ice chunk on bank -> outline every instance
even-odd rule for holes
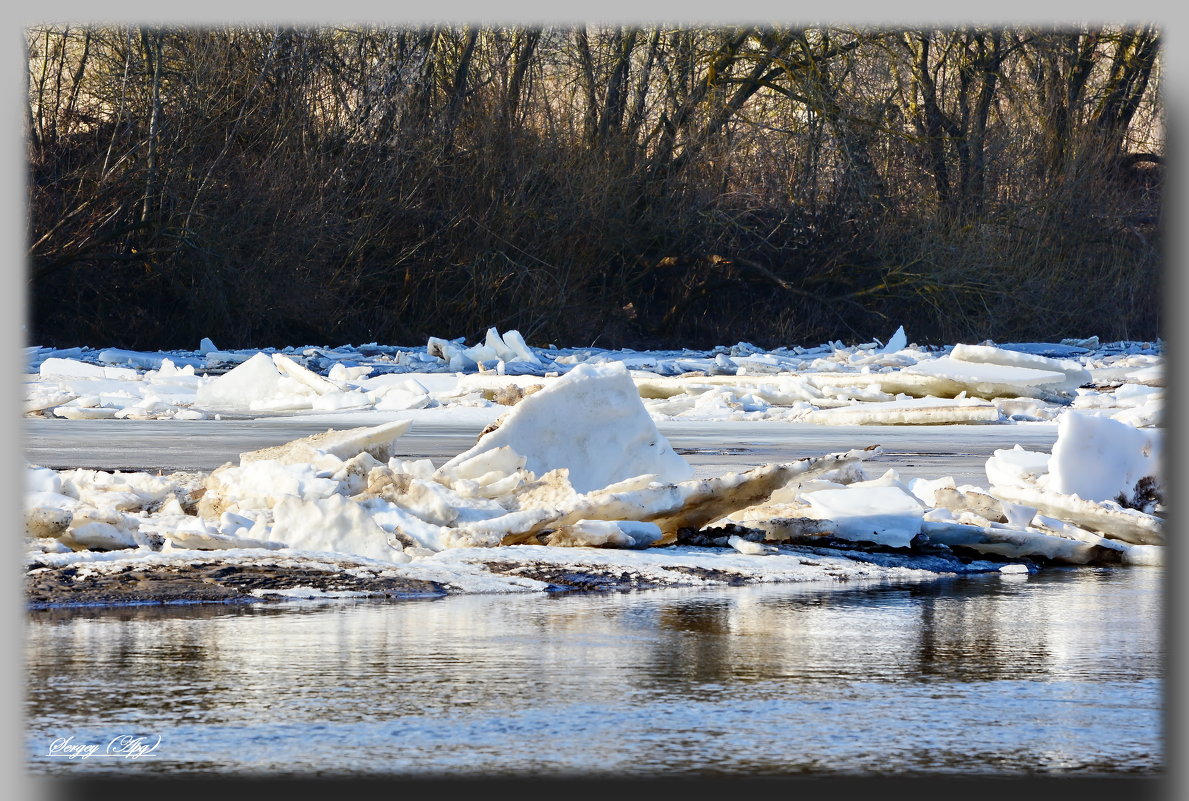
[[[942,521],[925,521],[922,525],[923,532],[933,541],[953,548],[960,547],[986,554],[992,554],[1010,558],[1040,557],[1060,563],[1078,565],[1117,560],[1119,552],[1105,544],[1094,544],[1046,534],[1035,530],[1018,529],[996,525],[978,526]]]
[[[805,493],[801,496],[819,516],[835,521],[837,528],[835,536],[849,540],[874,542],[894,547],[908,547],[912,540],[921,530],[923,508],[917,499],[897,486],[864,486],[821,490]]]
[[[1160,430],[1140,430],[1116,420],[1069,411],[1058,419],[1058,434],[1049,465],[1048,489],[1094,501],[1116,500],[1123,505],[1150,511],[1151,499],[1160,489]]]
[[[661,539],[662,531],[656,524],[648,522],[626,521],[592,520],[581,519],[571,524],[558,527],[548,537],[546,541],[548,545],[556,547],[618,547],[635,548],[646,547]]]
[[[447,475],[455,467],[485,451],[508,445],[526,459],[525,468],[540,476],[555,468],[568,468],[570,481],[577,492],[589,492],[634,476],[650,474],[665,482],[677,482],[693,477],[693,468],[673,450],[644,408],[630,374],[621,363],[599,365],[580,364],[551,385],[521,401],[495,430],[483,435],[475,446],[452,459],[439,469]]]
[[[1010,449],[999,449],[994,451],[992,456],[986,463],[985,470],[991,486],[1030,486],[1035,484],[1039,476],[1047,474],[1049,468],[1050,454],[1025,450],[1018,444]]]
[[[332,495],[323,499],[304,500],[291,496],[283,498],[274,510],[275,522],[271,528],[261,528],[268,540],[283,543],[290,549],[345,553],[392,562],[410,561],[400,543],[392,539],[360,505],[340,495]]]
[[[1098,502],[1084,500],[1077,496],[1044,490],[1036,485],[1026,486],[992,486],[990,492],[997,498],[1030,507],[1045,515],[1049,515],[1111,538],[1135,545],[1164,545],[1165,539],[1161,518],[1133,509],[1125,509],[1112,501]]]

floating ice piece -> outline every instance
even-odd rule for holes
[[[620,363],[602,366],[580,365],[552,384],[519,402],[496,429],[482,436],[475,446],[450,460],[441,468],[446,471],[481,452],[507,445],[526,458],[526,468],[539,476],[561,466],[569,469],[570,481],[579,492],[595,490],[636,475],[653,474],[663,481],[679,481],[693,476],[693,468],[671,448],[643,406],[628,371]]]
[[[245,548],[259,548],[276,550],[286,546],[282,543],[256,539],[246,536],[230,535],[207,529],[188,528],[183,526],[169,526],[162,521],[153,521],[153,531],[162,537],[168,543],[169,547],[193,550],[222,551]],[[142,532],[147,527],[142,523]]]
[[[43,386],[32,386],[24,401],[23,410],[26,414],[41,411],[62,405],[74,400],[80,396],[75,392],[55,387]]]
[[[77,469],[64,472],[60,475],[63,493],[99,507],[110,507],[127,510],[138,509],[157,504],[173,494],[175,486],[169,479],[142,472],[123,473]]]
[[[1008,525],[1018,528],[1025,528],[1029,526],[1035,518],[1038,510],[1036,508],[1015,503],[1002,499],[998,499],[1000,505],[1002,509]]]
[[[142,541],[136,537],[132,529],[119,527],[105,522],[89,522],[71,528],[59,539],[74,549],[97,550],[118,550],[140,547]]]
[[[436,393],[436,397],[441,400],[449,400],[477,393],[486,401],[511,405],[507,400],[520,397],[543,388],[546,384],[543,379],[534,375],[512,376],[487,372],[460,376],[451,388]]]
[[[925,507],[932,508],[936,506],[936,494],[938,490],[955,487],[955,481],[952,475],[931,480],[922,478],[911,479],[908,483],[908,489]]]
[[[1049,476],[1046,487],[1054,492],[1077,495],[1086,500],[1097,501],[1116,500],[1123,505],[1151,510],[1149,498],[1161,490],[1161,437],[1159,429],[1142,431],[1116,420],[1069,411],[1058,418],[1057,437],[1049,464]]]
[[[1053,419],[1061,407],[1054,406],[1036,398],[1026,397],[999,397],[992,400],[1002,416],[1012,421],[1045,421]]]
[[[179,384],[192,390],[196,388],[199,382],[195,372],[195,365],[183,362],[181,367],[171,358],[164,358],[156,369],[145,372],[144,380],[155,384]]]
[[[849,540],[875,542],[893,547],[907,547],[921,530],[923,509],[919,501],[910,494],[896,486],[871,486],[821,490],[806,493],[801,496],[819,516],[833,520],[837,527],[836,536]]]
[[[935,490],[933,508],[944,508],[959,514],[966,513],[974,515],[988,522],[1007,522],[1007,518],[1001,501],[985,493],[968,489],[964,491],[954,487],[943,487]]]
[[[340,392],[341,388],[333,382],[319,375],[299,364],[289,357],[280,353],[272,354],[272,359],[278,371],[282,374],[290,377],[309,389],[316,395],[324,395]]]
[[[1012,366],[1061,373],[1066,377],[1057,389],[1067,392],[1072,392],[1093,379],[1091,373],[1078,362],[1067,359],[1057,359],[984,345],[956,344],[950,354],[951,358],[967,362]]]
[[[1118,411],[1109,415],[1110,419],[1117,421],[1136,428],[1153,428],[1161,425],[1163,420],[1163,405],[1161,401],[1155,401],[1143,405]]]
[[[343,385],[357,382],[367,377],[372,372],[373,368],[367,365],[361,365],[349,367],[337,362],[333,364],[328,372],[327,378],[336,384]]]
[[[633,375],[640,397],[646,399],[668,399],[685,394],[696,395],[716,387],[728,389],[739,394],[750,393],[771,405],[789,405],[801,401],[820,402],[824,393],[809,381],[809,377],[793,375],[767,375],[707,376],[694,380],[659,376],[648,373],[638,373]]]
[[[1066,344],[1027,342],[1017,342],[1013,343],[998,343],[1000,349],[1053,358],[1066,358],[1077,357],[1090,352],[1087,348]]]
[[[53,408],[53,414],[58,417],[75,420],[106,419],[114,419],[121,409],[114,407],[87,407],[64,405]]]
[[[861,403],[809,412],[801,418],[802,422],[827,425],[928,425],[999,422],[1000,415],[995,405],[989,401],[978,398],[947,398],[926,397],[882,402]]]
[[[888,342],[879,352],[885,354],[892,354],[904,349],[908,345],[908,341],[903,326],[900,325]]]
[[[785,516],[775,515],[771,512],[766,515],[753,518],[747,509],[732,515],[727,520],[739,520],[744,527],[762,532],[767,541],[800,544],[812,544],[823,537],[836,535],[838,527],[834,520],[800,516],[786,512]],[[792,509],[792,505],[785,505],[787,509]]]
[[[62,482],[58,473],[48,468],[33,466],[27,466],[25,473],[25,489],[27,493],[39,493],[43,492],[60,493],[62,489]]]
[[[911,367],[885,372],[836,372],[824,369],[814,372],[807,372],[803,377],[813,386],[820,389],[826,387],[839,388],[851,386],[867,387],[874,384],[883,392],[894,396],[902,394],[918,398],[951,398],[959,395],[967,389],[966,383],[941,376],[913,372]],[[837,365],[828,365],[835,369]]]
[[[1165,387],[1164,366],[1160,364],[1140,368],[1126,374],[1126,380],[1132,383],[1154,387]]]
[[[427,355],[441,360],[452,365],[456,359],[462,357],[465,348],[460,345],[462,339],[454,341],[447,340],[436,337],[429,337],[427,341],[426,350]],[[473,361],[470,366],[474,366]]]
[[[128,368],[100,365],[95,365],[75,359],[59,358],[47,358],[40,364],[39,373],[42,377],[77,378],[99,378],[126,381],[135,381],[140,379],[141,375],[137,370]]]
[[[1045,534],[1050,534],[1100,547],[1108,551],[1115,551],[1119,559],[1124,559],[1126,551],[1136,547],[1164,547],[1162,546],[1137,546],[1113,539],[1058,519],[1037,513],[1029,525],[1022,527],[1031,530],[1037,530]],[[1103,561],[1109,563],[1113,561],[1109,554],[1104,554]]]
[[[256,354],[251,352],[233,351],[209,351],[204,354],[204,362],[209,367],[219,366],[229,364],[240,364],[248,360]]]

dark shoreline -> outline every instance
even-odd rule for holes
[[[165,606],[266,604],[297,599],[395,601],[435,599],[457,594],[450,584],[385,573],[391,565],[358,563],[345,556],[342,560],[301,558],[274,551],[274,559],[224,557],[212,550],[211,557],[190,562],[160,563],[79,562],[57,567],[31,560],[25,574],[26,611],[116,608],[138,606]],[[502,549],[492,549],[491,557],[474,563],[491,573],[543,581],[545,594],[628,592],[682,586],[740,586],[754,582],[740,572],[676,565],[668,570],[669,576],[663,581],[610,562],[605,565],[562,565],[519,559]],[[1034,559],[959,556],[853,544],[847,548],[801,545],[779,547],[788,555],[845,557],[857,563],[931,571],[941,579],[996,572],[1004,563],[1027,564],[1031,573],[1043,569]],[[826,569],[822,579],[846,582],[849,576]],[[291,594],[292,590],[311,590],[311,595]]]

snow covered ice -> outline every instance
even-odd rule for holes
[[[891,577],[898,570],[961,572],[997,570],[1018,559],[1008,574],[1040,564],[1161,563],[1164,540],[1158,345],[1119,342],[1092,350],[1070,345],[1045,356],[1041,347],[956,346],[945,351],[909,346],[901,328],[886,345],[761,350],[745,343],[707,353],[530,349],[519,334],[491,329],[478,345],[432,338],[423,350],[377,346],[223,353],[207,339],[194,354],[30,350],[26,413],[70,418],[171,419],[358,409],[401,410],[408,417],[376,426],[329,432],[241,455],[208,474],[158,475],[26,468],[26,535],[32,571],[81,562],[186,564],[215,556],[261,564],[288,558],[345,560],[467,592],[543,591],[550,582],[493,571],[495,562],[526,560],[545,573],[559,565],[636,575],[649,587],[692,581],[691,575],[745,575],[755,581],[825,579],[854,574]],[[957,486],[952,478],[904,480],[893,470],[872,478],[862,464],[878,451],[858,449],[700,479],[657,429],[655,421],[678,416],[722,421],[760,419],[822,423],[1005,424],[1005,444],[1013,425],[1056,420],[1057,441],[1049,454],[1005,446],[986,462],[987,487]],[[400,441],[424,408],[508,407],[508,411],[473,447],[441,463],[403,458]],[[829,568],[786,568],[808,553],[830,558]]]

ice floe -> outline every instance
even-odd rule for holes
[[[1052,422],[1072,408],[1145,428],[1159,426],[1163,404],[1163,344],[1159,342],[1100,342],[1094,338],[1060,343],[986,343],[933,347],[912,344],[901,326],[884,346],[877,340],[848,347],[836,341],[810,348],[794,346],[766,350],[746,342],[706,350],[644,351],[529,346],[520,332],[489,329],[477,343],[431,336],[422,346],[360,345],[221,350],[205,337],[195,351],[147,352],[82,347],[26,349],[25,414],[72,419],[195,419],[332,413],[365,410],[416,412],[444,407],[511,405],[580,366],[623,365],[653,419],[801,421],[827,425],[1001,423]]]

